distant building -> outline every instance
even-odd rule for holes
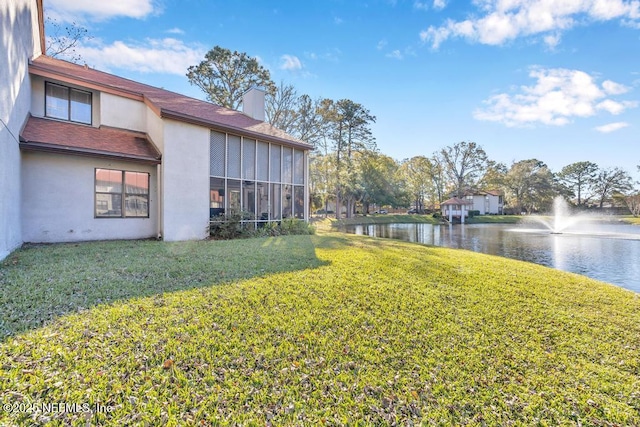
[[[465,192],[464,199],[471,202],[469,210],[478,211],[480,215],[503,215],[504,198],[502,192],[495,190],[489,190],[485,191]]]

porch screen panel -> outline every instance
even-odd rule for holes
[[[241,178],[241,137],[233,135],[228,135],[228,168],[227,173],[229,178]]]
[[[210,136],[210,175],[213,176],[224,177],[225,175],[226,142],[226,134],[218,132],[211,131]]]
[[[294,150],[294,184],[304,184],[304,152],[300,150]]]
[[[294,216],[300,219],[304,219],[304,186],[294,186]]]
[[[285,183],[293,183],[293,161],[292,148],[288,147],[283,147],[283,165],[282,169],[283,173],[283,177],[282,181]]]
[[[269,169],[268,171],[269,163],[269,147],[268,143],[262,142],[258,142],[257,149],[257,179],[261,181],[267,181],[268,177]]]
[[[243,138],[243,179],[255,179],[255,159],[256,140]]]
[[[270,150],[270,181],[275,182],[281,182],[281,146],[272,144]]]

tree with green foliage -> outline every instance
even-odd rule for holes
[[[206,96],[208,101],[227,108],[238,109],[242,101],[242,95],[250,88],[256,86],[264,88],[268,94],[273,94],[277,88],[271,79],[269,71],[260,64],[256,58],[251,57],[246,53],[242,53],[216,46],[205,54],[205,59],[198,64],[189,67],[186,75],[190,83],[202,89]]]
[[[459,197],[463,196],[464,192],[477,186],[478,182],[483,175],[487,168],[489,160],[484,150],[477,144],[473,142],[462,141],[452,146],[445,147],[435,154],[443,168],[445,173],[449,179],[454,194]]]
[[[410,195],[414,206],[418,211],[422,211],[426,206],[435,204],[437,197],[436,180],[434,180],[435,166],[426,156],[416,156],[402,162],[400,171],[406,190]]]
[[[392,158],[374,151],[369,150],[358,154],[356,158],[358,164],[361,196],[360,199],[363,205],[363,213],[369,213],[369,209],[370,205],[374,204],[381,207],[386,205],[397,206],[402,198],[402,191],[398,179],[398,163]]]
[[[508,202],[511,207],[516,208],[518,212],[526,211],[530,212],[549,208],[555,195],[554,182],[554,178],[553,174],[545,163],[536,159],[529,159],[513,163],[506,175],[504,181],[504,187]]]
[[[577,198],[576,201],[577,206],[584,206],[593,195],[588,193],[597,175],[599,167],[595,163],[587,161],[582,161],[573,163],[562,168],[557,176],[560,184],[567,189],[572,196]]]
[[[613,168],[601,169],[598,173],[594,181],[593,187],[598,199],[599,207],[603,208],[605,202],[610,201],[614,193],[625,193],[633,188],[632,179],[629,173],[617,167]]]

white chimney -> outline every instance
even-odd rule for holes
[[[265,119],[265,90],[262,88],[254,86],[252,87],[243,94],[242,101],[242,109],[245,114],[257,120],[264,121]]]

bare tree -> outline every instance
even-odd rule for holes
[[[464,141],[458,143],[453,146],[446,147],[438,152],[436,156],[453,185],[454,191],[458,197],[462,196],[465,190],[475,186],[486,170],[488,165],[488,159],[484,150],[474,142],[468,142]]]
[[[280,85],[276,87],[276,89],[273,93],[267,94],[265,109],[266,121],[279,129],[291,134],[293,134],[296,128],[296,124],[298,117],[298,108],[299,98],[293,85],[287,84],[281,81]]]
[[[47,36],[46,56],[55,57],[77,63],[82,61],[82,56],[78,53],[76,49],[82,41],[88,40],[92,38],[88,33],[87,29],[73,22],[67,25],[63,25],[53,18],[47,17],[46,22],[48,29],[49,36]]]

